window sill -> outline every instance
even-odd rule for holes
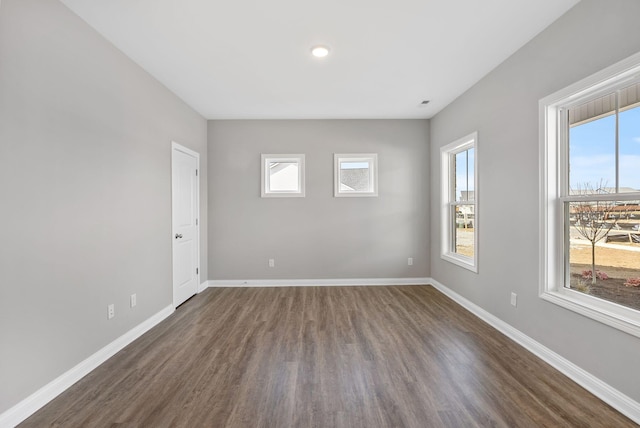
[[[336,197],[378,197],[378,193],[376,191],[375,193],[371,192],[340,192],[333,195]]]
[[[544,291],[539,295],[542,299],[560,306],[620,330],[637,337],[640,337],[640,312],[623,306],[587,295],[576,291],[563,289],[562,291]]]
[[[272,192],[268,193],[266,192],[261,195],[262,198],[279,198],[286,197],[284,198],[297,197],[305,197],[305,193],[295,192]]]
[[[453,253],[444,253],[440,255],[442,259],[450,262],[456,265],[476,273],[478,272],[478,268],[476,263],[475,263],[473,258],[468,257]]]

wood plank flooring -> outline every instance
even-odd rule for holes
[[[363,427],[633,427],[634,423],[428,285],[390,287],[212,288],[186,302],[172,315],[25,421],[20,427]]]

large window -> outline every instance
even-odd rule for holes
[[[477,132],[441,148],[442,170],[442,238],[442,258],[458,265],[477,272],[477,238],[478,234],[477,213],[477,202],[478,198],[477,183],[477,158],[476,154]]]
[[[640,76],[640,54],[614,66],[540,101],[542,130],[541,149],[543,172],[542,195],[543,241],[541,252],[543,269],[541,291],[544,298],[634,334],[640,336]]]

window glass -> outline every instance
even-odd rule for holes
[[[262,167],[261,176],[261,197],[305,197],[304,178],[304,154],[261,154]]]
[[[640,201],[582,201],[565,203],[569,218],[569,263],[567,275],[568,280],[564,286],[579,292],[635,309],[640,310]]]
[[[629,278],[640,278],[640,219],[639,201],[626,201],[616,200],[616,193],[627,193],[640,190],[640,108],[630,105],[623,111],[616,111],[616,105],[621,105],[620,95],[624,90],[606,95],[577,107],[569,113],[569,118],[585,117],[586,119],[570,126],[568,138],[569,162],[569,189],[565,191],[567,199],[564,203],[566,230],[564,247],[569,249],[565,277],[564,287],[598,298],[636,309],[640,309],[640,293],[628,288]],[[606,107],[602,107],[602,100],[610,100]],[[598,111],[607,111],[598,116]]]
[[[470,148],[467,152],[468,154],[467,171],[468,193],[466,197],[461,200],[466,201],[474,201],[474,197],[475,181],[474,183],[475,175],[474,171],[475,165],[475,148]]]
[[[377,196],[377,154],[334,154],[334,197],[343,197]]]
[[[619,177],[620,193],[627,192],[633,190],[640,191],[640,106],[635,107],[621,112],[619,116],[619,147],[620,155]]]
[[[297,162],[269,162],[269,190],[273,192],[284,191],[299,191],[299,181],[298,177],[299,173],[299,166]]]
[[[455,171],[454,175],[455,185],[455,200],[460,201],[474,201],[474,148],[471,148],[455,154],[454,159],[454,163]]]
[[[599,188],[601,183],[603,187],[615,187],[615,134],[616,119],[614,114],[605,117],[572,126],[569,135],[569,166],[570,188],[574,194],[591,193]]]
[[[370,163],[366,161],[340,161],[340,191],[365,192],[371,191],[370,168]]]
[[[455,244],[453,249],[455,253],[463,255],[468,257],[473,258],[475,250],[475,242],[473,205],[455,205],[455,225]]]

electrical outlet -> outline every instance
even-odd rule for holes
[[[413,258],[411,257],[409,257],[407,262],[408,266],[412,266],[413,264]]]
[[[517,294],[513,292],[511,292],[511,299],[510,301],[512,306],[517,307]]]
[[[275,267],[275,260],[273,259],[269,259],[268,262],[269,267],[271,268]]]
[[[137,296],[135,293],[130,296],[130,304],[131,308],[135,307],[137,304]]]
[[[114,304],[109,304],[108,307],[108,319],[110,319],[114,318],[115,314],[115,309]]]

